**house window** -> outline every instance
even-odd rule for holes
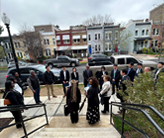
[[[138,30],[135,30],[135,36],[138,36]]]
[[[101,51],[101,46],[99,44],[99,51]]]
[[[109,50],[111,51],[112,50],[112,46],[110,42],[109,44]]]
[[[106,42],[105,47],[106,52],[108,49],[108,44]]]
[[[61,44],[61,41],[59,40],[57,40],[57,44]]]
[[[95,40],[97,40],[97,34],[95,34]]]
[[[116,31],[115,34],[115,40],[118,40],[119,36],[118,38],[118,31]]]
[[[18,42],[13,43],[15,44],[15,48],[20,48],[20,43]]]
[[[24,47],[26,47],[26,42],[23,42]]]
[[[22,52],[17,52],[17,56],[23,58]]]
[[[95,45],[95,51],[97,51],[97,45]]]
[[[105,32],[105,39],[108,40],[109,38],[109,36],[107,32]]]
[[[44,45],[49,45],[49,38],[44,38]]]
[[[158,40],[155,41],[155,46],[158,46]]]
[[[91,41],[91,35],[89,33],[88,38],[88,40]]]
[[[156,35],[159,35],[159,29],[156,29]]]
[[[141,47],[143,47],[143,40],[141,43]]]
[[[70,40],[63,40],[64,45],[65,44],[69,44],[70,42]]]
[[[142,30],[142,35],[144,35],[145,31],[146,30]]]
[[[87,41],[87,39],[85,38],[83,38],[83,42],[86,43]]]
[[[100,34],[98,34],[98,40],[100,40]]]
[[[55,37],[52,38],[53,44],[54,45],[56,45],[55,38]]]
[[[110,31],[109,36],[109,40],[112,40],[112,33]]]
[[[149,30],[146,30],[146,35],[149,35]]]
[[[145,42],[145,47],[149,46],[148,45],[148,42],[146,40]]]
[[[73,39],[74,41],[74,43],[80,43],[80,39]]]
[[[51,52],[50,49],[47,49],[45,50],[46,56],[51,56]]]

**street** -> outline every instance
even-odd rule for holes
[[[4,88],[6,79],[5,77],[7,73],[7,70],[0,70],[0,88]],[[81,64],[83,65],[78,65],[80,66],[76,67],[79,74],[79,82],[83,82],[83,72],[85,69],[85,64]],[[72,67],[66,67],[66,68],[71,74],[72,70]],[[148,59],[152,61],[158,62],[158,60],[153,58],[154,59]],[[60,67],[59,69],[61,69]]]

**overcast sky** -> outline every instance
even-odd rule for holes
[[[12,34],[17,34],[21,25],[25,24],[29,26],[38,25],[48,24],[59,25],[61,30],[62,29],[68,29],[70,25],[75,25],[82,24],[82,22],[86,19],[95,15],[102,14],[100,15],[110,14],[116,23],[123,22],[127,22],[131,19],[144,19],[149,18],[149,11],[153,9],[154,8],[154,4],[158,5],[162,3],[164,0],[0,0],[1,4],[0,7],[0,12],[1,18],[4,11],[6,14],[10,19],[10,23],[11,31]],[[8,34],[6,28],[7,27],[4,27],[5,31],[2,34],[2,36],[7,36]],[[0,20],[0,25],[4,26],[2,20]]]

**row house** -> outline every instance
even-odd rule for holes
[[[59,29],[60,31],[59,26],[55,26],[50,24],[48,25],[42,25],[34,26],[34,28],[36,32],[40,32],[42,38],[43,52],[44,56],[48,57],[52,56],[56,57],[57,52],[56,51],[57,47],[56,38],[55,31],[53,30],[59,31]]]
[[[73,58],[75,54],[76,55],[79,57],[84,57],[88,55],[88,54],[87,50],[88,52],[87,40],[87,36],[86,27],[82,25],[78,26],[70,26],[71,33],[72,37],[72,41],[71,39],[72,43],[71,51]]]
[[[118,46],[120,39],[120,25],[115,25],[112,23],[108,24],[100,25],[100,24],[92,26],[87,27],[88,44],[88,48],[89,54],[101,53],[105,52],[109,53],[113,52],[116,47]]]
[[[13,59],[13,55],[11,47],[11,45],[9,37],[0,37],[1,41],[2,43],[3,41],[4,46],[3,44],[5,52],[7,57],[5,58],[12,59]]]
[[[12,37],[15,50],[16,56],[21,58],[24,59],[30,59],[30,58],[27,45],[26,45],[20,37],[21,36],[16,36],[16,35]]]
[[[164,40],[163,36],[164,38],[163,34],[164,35],[163,33],[164,29],[164,13],[163,15],[164,11],[164,3],[160,5],[150,11],[150,15],[149,15],[150,17],[149,18],[152,22],[151,35],[152,39],[151,43],[151,47],[154,48],[160,47],[161,45],[162,44],[163,48],[164,46],[164,42],[163,45],[162,42],[164,41],[163,38]]]
[[[88,52],[89,54],[102,53],[103,51],[103,39],[104,41],[103,32],[103,26],[99,25],[95,26],[91,26],[87,27],[87,32],[88,48]]]
[[[68,55],[69,54],[71,56],[70,50],[71,52],[72,40],[71,42],[72,38],[71,31],[70,29],[68,30],[61,30],[59,31],[55,30],[56,37],[57,47],[56,52],[57,50],[57,55],[66,55],[64,54]]]
[[[127,39],[128,43],[126,47],[125,47],[120,50],[128,53],[138,53],[142,52],[142,49],[145,48],[149,48],[150,46],[151,39],[150,35],[151,31],[151,21],[150,23],[148,19],[144,20],[146,21],[142,20],[130,20],[126,26],[126,29],[122,30],[124,31],[124,35],[128,35],[126,34],[129,33],[132,35]]]

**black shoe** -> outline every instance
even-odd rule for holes
[[[39,101],[40,104],[43,102]]]
[[[104,110],[100,111],[104,114],[106,114],[106,111],[102,111]]]

